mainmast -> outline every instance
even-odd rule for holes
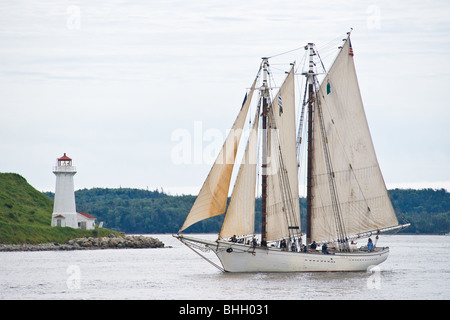
[[[308,43],[307,48],[309,51],[309,69],[307,74],[308,88],[308,146],[307,151],[308,155],[307,168],[307,202],[306,225],[306,244],[311,244],[311,228],[312,206],[312,175],[313,169],[312,167],[313,163],[312,159],[313,147],[313,136],[314,96],[314,65],[313,58],[314,54],[313,43]]]
[[[267,125],[268,111],[270,100],[270,95],[268,83],[268,58],[263,58],[263,83],[261,88],[262,110],[262,178],[262,193],[261,216],[261,246],[267,246],[267,231],[266,227],[267,213],[267,205],[266,207],[267,199],[267,148],[268,134]]]

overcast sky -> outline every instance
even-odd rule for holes
[[[15,172],[25,177],[30,184],[40,191],[54,191],[55,177],[52,172],[56,159],[66,153],[76,166],[75,189],[102,187],[162,188],[171,194],[197,193],[207,175],[211,164],[205,156],[212,135],[217,138],[232,126],[247,88],[251,85],[262,57],[274,55],[315,42],[319,47],[342,37],[353,27],[352,42],[359,82],[376,151],[388,187],[442,187],[450,189],[450,116],[449,106],[450,64],[450,2],[441,0],[363,1],[350,0],[310,1],[237,0],[225,1],[198,0],[180,1],[147,0],[137,1],[47,1],[0,0],[0,172]],[[180,133],[191,134],[193,155],[190,159],[181,162],[173,156]],[[295,59],[300,62],[304,52],[299,50]],[[202,152],[204,157],[196,158],[195,150]]]

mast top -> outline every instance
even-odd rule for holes
[[[268,76],[269,72],[268,69],[269,65],[268,60],[270,58],[266,57],[261,58],[263,59],[262,66],[263,64],[263,81],[262,86],[260,90],[262,91],[265,98],[267,98],[269,93],[268,92],[269,87],[268,80]]]

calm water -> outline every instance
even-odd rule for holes
[[[391,246],[391,256],[374,272],[344,273],[294,273],[284,274],[268,273],[246,274],[230,274],[221,272],[170,235],[151,235],[158,238],[172,248],[156,249],[133,249],[51,252],[0,252],[0,299],[177,299],[210,299],[214,300],[225,299],[270,299],[274,300],[287,299],[423,299],[435,299],[446,300],[450,298],[450,236],[421,236],[399,235],[381,236],[378,246]]]

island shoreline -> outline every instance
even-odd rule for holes
[[[82,250],[114,249],[147,248],[164,248],[165,246],[163,242],[156,238],[145,236],[119,236],[112,234],[108,236],[99,238],[93,237],[87,237],[72,239],[64,243],[48,243],[32,244],[28,243],[16,244],[0,244],[0,252],[34,251],[59,251]]]

